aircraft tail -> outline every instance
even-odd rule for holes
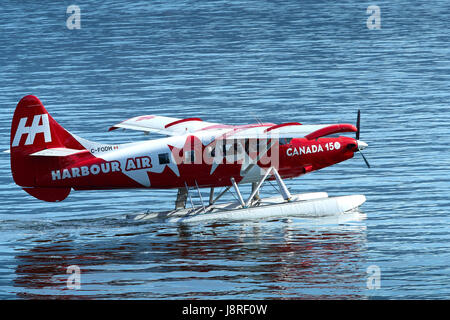
[[[49,172],[50,168],[56,168],[66,166],[75,161],[79,161],[81,157],[92,156],[87,150],[77,139],[54,120],[37,97],[29,95],[22,98],[16,107],[11,126],[10,153],[12,175],[16,184],[22,186],[24,190],[38,199],[48,201],[60,201],[65,199],[70,192],[71,187],[56,187],[49,185],[44,185],[40,184],[40,176]]]

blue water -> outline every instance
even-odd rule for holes
[[[124,218],[131,212],[172,208],[176,191],[140,190],[126,191],[74,192],[62,203],[45,203],[31,197],[12,182],[8,153],[0,154],[0,298],[189,299],[450,299],[450,202],[449,198],[450,92],[450,59],[448,19],[449,1],[253,1],[75,1],[40,3],[35,1],[5,1],[0,10],[0,150],[9,149],[10,122],[17,102],[27,93],[38,96],[55,119],[72,132],[84,138],[107,143],[121,143],[152,138],[136,132],[107,131],[108,126],[134,116],[152,114],[180,117],[200,117],[208,121],[236,124],[255,122],[257,118],[265,122],[355,123],[357,109],[362,109],[361,138],[370,145],[365,154],[373,168],[367,169],[359,154],[354,159],[287,182],[292,192],[327,191],[330,195],[365,194],[367,199],[356,219],[277,219],[229,223],[208,223],[189,225],[137,222]],[[381,8],[381,29],[368,30],[366,7],[376,4]],[[73,3],[81,9],[81,29],[68,30],[66,8]],[[67,289],[67,267],[73,265],[80,267],[80,289]],[[370,265],[380,268],[379,289],[368,286]],[[264,195],[275,194],[270,187],[264,188]]]

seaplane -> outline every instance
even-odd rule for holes
[[[160,189],[177,189],[177,196],[171,210],[156,212],[149,211],[132,216],[136,220],[200,221],[207,220],[235,220],[302,215],[312,215],[316,216],[345,213],[361,206],[366,200],[365,195],[351,195],[330,198],[326,192],[292,194],[284,181],[351,159],[357,151],[370,169],[369,163],[361,151],[369,145],[360,139],[360,113],[358,109],[356,125],[348,124],[323,124],[313,125],[290,122],[278,124],[261,122],[235,125],[207,122],[199,118],[176,118],[157,115],[142,115],[125,120],[110,127],[109,132],[120,128],[141,131],[147,134],[164,135],[156,139],[120,144],[105,144],[89,141],[69,132],[56,122],[36,96],[28,95],[21,99],[17,105],[12,119],[10,145],[9,149],[12,175],[15,183],[30,195],[42,201],[57,202],[64,200],[71,191],[137,188]],[[279,192],[279,196],[263,198],[260,194],[261,187],[269,182]],[[219,201],[225,193],[231,193],[236,201],[223,203]],[[244,184],[248,184],[250,191],[245,195],[241,189]],[[354,131],[355,138],[338,135]],[[201,189],[209,191],[209,197],[203,197]]]

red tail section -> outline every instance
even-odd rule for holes
[[[11,168],[14,181],[30,194],[39,199],[47,201],[60,201],[66,198],[70,192],[70,188],[54,188],[51,186],[43,186],[39,185],[39,176],[48,171],[50,167],[59,167],[63,165],[67,165],[68,160],[63,157],[39,157],[30,155],[42,150],[53,148],[67,148],[81,150],[86,150],[74,137],[54,120],[48,113],[39,99],[31,94],[21,99],[17,106],[12,120],[10,146],[11,160]]]

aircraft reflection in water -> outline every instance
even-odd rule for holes
[[[253,222],[246,224],[213,224],[196,227],[185,225],[179,225],[169,228],[163,224],[146,223],[138,226],[139,230],[132,233],[121,233],[119,228],[114,231],[114,242],[104,238],[101,233],[88,235],[92,239],[80,244],[70,239],[70,234],[59,233],[60,239],[35,239],[37,245],[27,251],[20,252],[15,256],[18,262],[14,284],[17,296],[23,298],[81,298],[85,299],[142,297],[154,299],[175,298],[182,292],[191,292],[186,295],[203,298],[237,296],[245,297],[242,287],[258,290],[261,298],[318,298],[313,291],[318,288],[326,288],[329,293],[320,298],[363,298],[366,281],[363,262],[366,238],[365,225],[337,225],[338,218],[313,219],[285,219],[266,222]],[[80,290],[70,290],[67,286],[67,268],[74,265],[80,268]],[[355,212],[352,221],[364,219],[364,215]]]

